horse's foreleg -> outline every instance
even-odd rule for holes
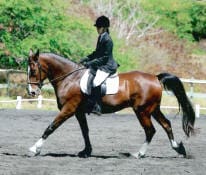
[[[41,138],[31,147],[30,148],[29,150],[35,155],[39,155],[41,151],[43,145],[48,136],[54,132],[62,123],[73,115],[73,113],[67,113],[69,112],[65,113],[64,111],[61,111],[54,120],[47,128],[44,132]]]
[[[89,130],[86,117],[84,113],[80,112],[78,112],[75,114],[80,126],[84,140],[85,144],[85,147],[82,151],[78,153],[78,156],[81,157],[86,158],[90,156],[92,151],[92,147],[90,141],[89,134]]]
[[[145,157],[145,156],[148,146],[152,139],[155,133],[156,132],[154,127],[151,121],[151,116],[145,111],[139,112],[135,111],[136,114],[145,132],[146,138],[145,142],[143,144],[140,149],[137,153],[131,154],[136,158],[141,158]]]
[[[174,139],[174,138],[171,125],[170,121],[167,119],[161,111],[159,107],[158,106],[152,114],[155,119],[163,128],[166,132],[170,141],[172,148],[178,153],[184,155],[182,156],[186,156],[186,152],[182,142],[181,142],[178,144]]]

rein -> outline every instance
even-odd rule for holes
[[[86,69],[85,67],[82,67],[73,71],[60,76],[51,80],[50,81],[50,82],[43,83],[42,85],[43,85],[57,81],[57,80],[60,81],[67,77],[68,76],[72,75],[72,74],[81,70]]]
[[[43,83],[41,76],[41,73],[42,71],[48,75],[49,75],[49,72],[48,72],[43,69],[42,68],[41,64],[38,62],[37,61],[39,72],[39,80],[40,78],[39,82],[30,82],[29,77],[29,70],[27,73],[27,78],[28,76],[27,80],[28,80],[27,84],[37,84],[39,87],[40,89],[43,85],[48,84],[56,81],[60,81],[62,80],[68,76],[69,76],[76,72],[87,68],[83,67],[82,67],[73,71],[60,76],[55,78],[51,80],[48,81],[50,82]]]

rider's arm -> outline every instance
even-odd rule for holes
[[[112,55],[112,52],[113,44],[111,40],[105,40],[103,44],[104,49],[103,49],[101,57],[99,57],[95,58],[90,61],[88,61],[88,64],[91,66],[98,66],[105,65],[108,61],[110,55]]]

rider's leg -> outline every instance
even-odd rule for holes
[[[103,71],[98,69],[96,73],[96,75],[93,81],[93,87],[97,87],[101,85],[106,79],[109,75],[109,73]]]
[[[92,97],[93,79],[94,81],[95,74],[91,69],[89,72],[89,75],[87,83],[87,89],[88,93],[87,98],[87,103],[85,109],[85,113],[86,111],[89,115],[90,114],[92,110],[94,105],[95,105],[95,102]]]
[[[89,74],[87,83],[87,87],[88,95],[91,95],[91,93],[93,85],[93,81],[95,76],[92,72],[93,71],[89,71]]]
[[[92,90],[92,94],[91,98],[93,99],[94,104],[92,109],[92,113],[94,113],[98,115],[101,115],[101,86],[96,86],[98,87],[94,87]]]
[[[93,108],[92,112],[98,114],[96,115],[101,115],[101,85],[109,75],[109,73],[107,73],[98,69],[95,77],[93,81],[93,86],[94,88],[92,90],[92,97],[95,102],[95,104]]]

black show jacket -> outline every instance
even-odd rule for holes
[[[106,31],[105,33],[101,34],[98,39],[96,47],[96,50],[91,54],[87,56],[88,58],[87,63],[89,64],[89,68],[90,68],[96,71],[98,69],[102,70],[103,71],[111,74],[116,72],[117,69],[119,65],[118,64],[115,60],[114,61],[112,50],[113,52],[113,42],[110,36]]]

